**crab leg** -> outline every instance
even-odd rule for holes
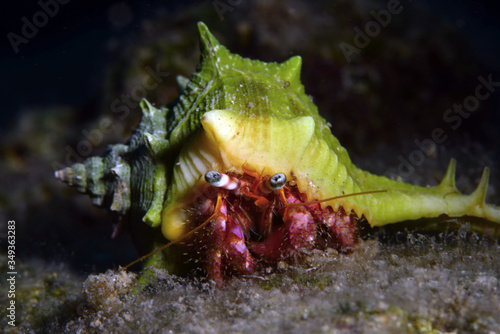
[[[266,260],[272,261],[277,259],[289,257],[299,249],[307,249],[313,247],[316,237],[317,231],[314,219],[310,212],[305,207],[297,206],[292,207],[284,207],[281,211],[283,218],[283,224],[278,226],[273,226],[271,233],[265,241],[261,242],[253,242],[249,244],[251,251]],[[288,203],[296,203],[301,201],[290,193],[286,193],[286,199]]]
[[[346,213],[342,207],[335,213],[331,207],[324,208],[323,210],[319,204],[315,204],[307,206],[315,219],[323,224],[327,229],[329,236],[334,243],[336,249],[342,251],[347,251],[352,250],[356,242],[357,238],[356,222],[354,217]]]
[[[247,247],[245,241],[245,233],[242,226],[236,221],[233,218],[229,217],[227,223],[227,232],[225,240],[225,262],[230,269],[241,274],[248,274],[252,272],[254,268],[254,260]]]
[[[298,206],[299,207],[284,207],[283,218],[284,224],[287,228],[288,236],[288,240],[291,249],[296,250],[300,248],[308,248],[312,247],[316,237],[317,231],[316,224],[312,215],[307,208]],[[301,203],[300,199],[296,198],[290,191],[286,195],[287,203]]]
[[[223,282],[222,263],[222,255],[224,239],[225,239],[227,218],[227,209],[225,200],[219,197],[217,203],[214,214],[215,218],[208,229],[207,248],[206,258],[208,278],[214,280],[219,287]]]
[[[354,218],[350,215],[346,214],[343,208],[340,208],[339,211],[335,212],[330,208],[332,207],[327,207],[322,213],[321,221],[327,228],[330,235],[336,243],[337,249],[343,251],[347,251],[352,250],[357,239],[356,234],[356,226]]]

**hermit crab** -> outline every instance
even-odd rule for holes
[[[202,268],[209,278],[221,284],[228,275],[254,273],[261,263],[275,264],[279,261],[292,258],[301,251],[317,247],[334,247],[342,251],[350,250],[355,244],[358,220],[365,219],[372,227],[444,214],[451,217],[474,216],[500,223],[500,208],[485,203],[489,172],[486,167],[477,188],[471,195],[463,195],[455,187],[455,160],[451,161],[442,182],[437,187],[419,187],[372,174],[357,168],[321,116],[300,82],[301,58],[296,56],[280,64],[247,59],[231,53],[215,39],[203,23],[199,23],[201,64],[189,80],[179,80],[182,94],[173,106],[157,108],[144,99],[141,104],[142,120],[128,142],[111,146],[102,157],[93,157],[55,173],[56,177],[90,196],[93,204],[111,209],[126,218],[131,232],[141,253],[147,253],[169,242],[171,246],[149,257],[147,263],[179,273],[193,267]]]

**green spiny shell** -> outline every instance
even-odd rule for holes
[[[57,177],[80,190],[89,194],[94,204],[107,207],[124,215],[139,217],[152,228],[160,228],[168,240],[175,240],[192,229],[185,209],[203,189],[205,172],[213,170],[269,176],[283,172],[289,180],[293,180],[309,200],[320,200],[346,194],[378,190],[386,192],[337,199],[322,203],[323,207],[330,206],[336,211],[342,206],[346,212],[353,212],[375,226],[445,214],[452,217],[467,215],[481,217],[494,222],[500,222],[500,208],[485,203],[489,171],[485,168],[478,188],[470,195],[462,195],[455,187],[455,160],[451,161],[443,181],[436,187],[428,188],[411,185],[368,173],[353,165],[346,151],[332,134],[327,124],[305,92],[300,80],[301,58],[296,56],[281,64],[247,59],[231,53],[215,39],[203,23],[199,23],[201,54],[201,63],[189,81],[180,80],[183,91],[178,102],[171,110],[154,107],[146,101],[142,101],[143,119],[127,145],[113,145],[102,158],[94,157],[56,173]]]

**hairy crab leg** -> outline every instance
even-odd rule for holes
[[[247,213],[241,208],[228,206],[227,200],[222,200],[220,205],[216,208],[217,216],[210,226],[208,233],[208,237],[205,242],[207,248],[206,257],[208,277],[216,282],[218,286],[223,285],[224,269],[228,269],[240,273],[251,273],[254,269],[254,260],[245,243],[247,230],[251,223],[247,218]],[[225,189],[236,194],[241,191],[246,192],[241,188],[246,188],[244,181],[232,176],[214,171],[210,171],[205,174],[206,181],[212,186]]]
[[[207,245],[206,260],[208,277],[216,282],[217,287],[218,286],[222,285],[223,281],[222,262],[227,226],[228,217],[227,214],[227,206],[225,200],[221,200],[221,205],[217,207],[215,212],[216,216],[210,225],[208,232]]]
[[[272,227],[271,233],[265,241],[259,242],[253,242],[249,243],[250,250],[264,259],[272,261],[288,257],[294,253],[299,249],[310,249],[314,244],[317,233],[316,225],[313,217],[306,207],[301,206],[291,207],[286,206],[281,209],[283,220],[283,225]],[[298,203],[300,200],[294,196],[290,191],[286,195],[286,199],[288,203]]]
[[[241,222],[230,217],[228,218],[227,225],[227,232],[225,240],[225,262],[232,271],[242,274],[249,274],[253,272],[255,266],[253,257],[247,247],[245,240],[246,240],[244,231]]]
[[[346,213],[342,207],[338,211],[334,212],[332,208],[328,207],[323,210],[318,203],[312,205],[308,206],[315,220],[319,221],[327,228],[327,232],[330,238],[330,242],[333,242],[333,247],[340,251],[347,252],[353,248],[357,240],[356,233],[357,235],[356,218],[351,215]]]
[[[306,207],[300,207],[286,206],[283,210],[283,220],[287,229],[289,234],[288,237],[290,245],[295,249],[312,247],[316,238],[317,228],[313,216]],[[296,197],[289,191],[286,195],[286,199],[289,204],[294,203],[299,203],[300,199]]]
[[[238,206],[233,206],[227,197],[230,193],[226,193],[225,199],[221,200],[216,209],[217,216],[210,226],[207,232],[208,236],[205,240],[207,250],[206,254],[207,272],[209,279],[215,281],[217,286],[222,286],[225,272],[230,271],[242,274],[248,274],[254,271],[254,258],[250,253],[246,245],[246,240],[248,229],[251,224],[246,212]],[[238,180],[238,185],[243,184]],[[229,180],[233,183],[237,182]]]
[[[344,252],[347,252],[352,250],[354,246],[357,239],[356,236],[356,225],[355,218],[351,215],[347,214],[341,207],[339,211],[335,212],[329,206],[323,213],[321,221],[327,227],[329,232],[331,236],[337,244],[337,249]]]
[[[371,191],[342,195],[321,200],[298,203],[290,203],[288,207],[301,206],[307,206],[315,219],[323,224],[327,228],[329,235],[334,243],[337,250],[345,252],[351,251],[356,242],[356,224],[355,217],[345,212],[343,208],[341,208],[335,213],[331,207],[327,207],[323,210],[319,204],[325,202],[346,197],[376,193],[386,192],[386,190],[374,190],[376,191]]]

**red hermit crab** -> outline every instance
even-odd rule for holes
[[[204,24],[200,22],[201,64],[190,79],[178,80],[183,94],[173,106],[157,108],[145,100],[141,103],[143,114],[141,122],[127,144],[112,145],[103,157],[95,157],[57,172],[56,177],[90,196],[94,204],[107,207],[127,218],[128,226],[141,252],[148,253],[166,244],[171,245],[149,257],[148,264],[166,268],[173,272],[185,271],[187,262],[203,269],[211,279],[221,285],[226,275],[253,273],[259,260],[275,265],[279,260],[293,257],[302,249],[333,247],[343,250],[351,249],[355,243],[357,219],[365,219],[372,227],[403,221],[446,214],[452,217],[470,215],[500,223],[500,208],[485,203],[489,171],[485,169],[478,187],[471,195],[463,195],[455,187],[455,160],[451,161],[442,182],[437,187],[419,187],[371,174],[354,166],[346,151],[332,134],[326,122],[319,114],[300,81],[301,57],[294,57],[283,63],[267,63],[243,58],[231,53],[216,40]]]
[[[194,225],[199,227],[205,225],[198,242],[205,251],[202,256],[209,276],[217,282],[222,282],[224,276],[231,273],[250,274],[256,270],[256,259],[271,263],[294,256],[299,250],[317,247],[333,246],[343,250],[349,250],[355,242],[355,217],[345,213],[341,207],[336,213],[329,207],[322,209],[319,202],[307,202],[292,182],[288,182],[284,173],[278,173],[266,179],[258,175],[252,176],[248,173],[240,175],[234,173],[226,174],[215,171],[209,171],[204,176],[208,184],[203,194],[195,199],[193,208],[194,216],[197,221]]]

